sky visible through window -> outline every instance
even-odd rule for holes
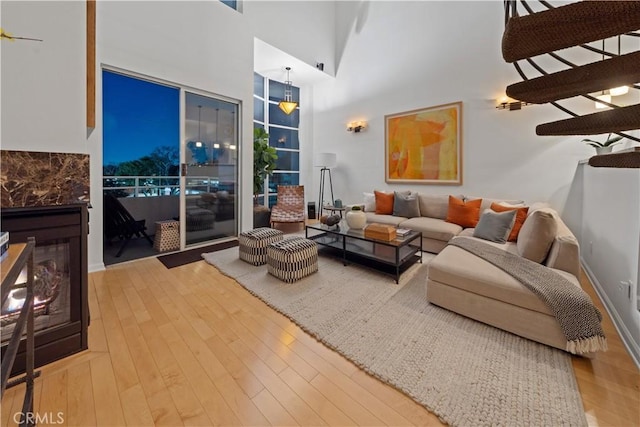
[[[103,96],[103,165],[115,164],[140,158],[150,154],[158,147],[169,146],[179,149],[179,89],[162,85],[104,70],[102,74]]]

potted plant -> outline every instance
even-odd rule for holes
[[[275,148],[269,146],[269,134],[262,128],[254,128],[254,159],[253,182],[254,204],[254,227],[264,227],[270,225],[270,212],[269,208],[263,205],[258,205],[259,196],[263,193],[265,179],[272,174],[276,166],[276,162],[278,157]]]
[[[581,142],[585,142],[589,145],[594,147],[596,150],[596,154],[600,155],[601,154],[606,154],[611,152],[614,145],[619,143],[624,137],[616,135],[617,136],[612,137],[612,133],[610,133],[607,138],[607,140],[603,143],[590,139],[582,139]]]

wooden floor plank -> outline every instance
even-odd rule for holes
[[[243,362],[297,422],[301,425],[326,425],[322,418],[310,407],[265,363],[249,348],[239,341],[230,344],[230,347]]]
[[[67,402],[68,411],[65,415],[65,421],[67,425],[74,426],[92,426],[96,425],[96,420],[95,409],[90,362],[87,361],[68,368],[68,383],[74,386],[68,387]]]
[[[197,391],[192,388],[183,373],[171,350],[159,331],[152,322],[143,322],[140,326],[141,331],[157,365],[182,421],[186,425],[205,425],[212,422],[205,412],[198,399]]]
[[[43,379],[42,386],[42,392],[37,413],[41,420],[38,425],[47,425],[62,424],[68,412],[68,379],[69,371],[66,370],[49,376]]]
[[[122,406],[127,426],[154,426],[154,421],[148,403],[141,385],[137,384],[121,393],[121,398]]]
[[[99,301],[101,309],[104,329],[111,357],[111,361],[116,379],[119,391],[123,391],[133,386],[139,382],[137,375],[122,329],[120,320],[116,310],[116,307],[109,291],[105,291]],[[120,303],[127,307],[126,300]],[[113,284],[112,288],[118,288],[117,284]]]
[[[252,400],[263,413],[271,424],[274,426],[295,426],[299,425],[288,413],[273,396],[268,390],[264,389],[259,393]]]
[[[0,421],[2,426],[10,425],[9,424],[14,415],[12,412],[13,401],[16,394],[16,388],[6,389],[2,398],[0,408]]]
[[[210,418],[215,425],[239,425],[240,421],[229,406],[220,392],[216,387],[211,378],[187,346],[176,329],[171,325],[164,325],[158,329],[160,331],[172,352],[177,362],[181,368],[193,389],[198,391],[197,397]],[[222,372],[217,373],[216,378],[227,374],[221,364],[216,361],[222,368]],[[244,410],[249,411],[245,407]]]
[[[221,337],[216,336],[207,340],[207,344],[215,356],[225,367],[234,380],[242,389],[245,394],[252,399],[254,397],[265,388],[260,381],[256,378],[242,362],[231,350]]]
[[[13,402],[9,410],[9,416],[7,420],[7,426],[18,426],[20,422],[20,416],[22,409],[24,398],[26,386],[22,384],[12,388],[11,390],[14,394]],[[34,410],[40,407],[34,404]]]
[[[88,347],[94,352],[108,352],[108,346],[102,318],[94,319],[92,316],[90,324],[88,328]]]
[[[112,366],[110,355],[105,354],[91,360],[90,362],[93,393],[95,397],[95,404],[96,424],[99,426],[121,426],[125,424],[125,420],[121,405],[119,392]]]
[[[301,376],[293,369],[290,367],[279,374],[280,378],[293,390],[312,408],[317,412],[327,425],[334,426],[340,426],[355,425],[355,421],[349,417],[326,398],[317,390],[307,380]]]
[[[344,412],[358,424],[367,426],[384,424],[380,419],[376,417],[366,408],[361,405],[351,396],[345,391],[341,389],[321,374],[319,374],[309,383],[337,407]]]

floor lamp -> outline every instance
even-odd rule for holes
[[[320,167],[320,184],[318,204],[318,213],[317,211],[318,218],[322,216],[326,177],[328,176],[329,182],[329,186],[331,197],[331,205],[334,206],[334,199],[331,175],[331,168],[337,166],[337,157],[335,153],[319,153],[315,158],[314,166]]]

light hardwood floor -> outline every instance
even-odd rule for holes
[[[442,425],[437,417],[395,389],[369,376],[338,354],[323,346],[288,320],[245,291],[241,286],[203,261],[168,270],[155,257],[117,265],[90,275],[90,309],[89,350],[43,367],[35,387],[35,410],[41,415],[62,413],[65,425],[89,426],[154,425]],[[602,309],[610,350],[592,359],[573,358],[573,364],[589,424],[603,426],[640,426],[640,375],[586,278],[582,277],[583,285]],[[13,414],[20,411],[24,385],[7,391],[2,401],[2,425],[15,425]]]

